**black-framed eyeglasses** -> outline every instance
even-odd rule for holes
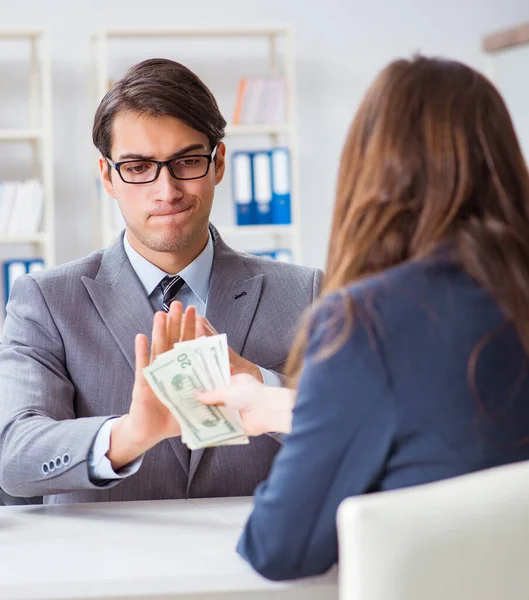
[[[171,159],[167,161],[143,160],[139,159],[127,160],[114,163],[110,158],[106,157],[109,165],[115,169],[124,183],[133,184],[145,184],[154,182],[158,177],[162,168],[166,166],[172,177],[178,180],[190,180],[199,179],[205,177],[209,171],[210,165],[216,155],[217,147],[216,145],[210,155],[187,155]]]

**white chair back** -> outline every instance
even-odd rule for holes
[[[338,510],[340,600],[529,600],[529,460],[434,483],[389,492],[365,495],[344,500]]]

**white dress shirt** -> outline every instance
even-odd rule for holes
[[[214,254],[214,245],[210,232],[207,245],[199,256],[178,274],[185,282],[178,294],[178,301],[182,302],[184,309],[188,306],[195,306],[198,315],[205,316]],[[104,484],[105,480],[124,478],[134,474],[138,471],[143,460],[143,455],[122,468],[117,473],[113,469],[110,461],[106,456],[110,446],[110,437],[112,428],[117,418],[113,418],[106,421],[96,435],[89,457],[88,463],[90,477],[93,482]],[[123,240],[124,248],[131,264],[145,290],[155,312],[162,309],[162,291],[160,283],[168,274],[154,265],[132,248],[125,232]],[[281,386],[280,378],[274,373],[259,367],[265,385],[272,386]]]

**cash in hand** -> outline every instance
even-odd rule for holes
[[[230,377],[229,355],[226,334],[209,336],[175,344],[173,349],[161,354],[148,366],[143,369],[145,378],[158,399],[170,410],[181,426],[182,440],[191,450],[214,446],[242,444],[248,444],[249,440],[245,434],[238,412],[228,408],[204,405],[196,400],[194,394],[197,390],[202,391],[211,390],[229,383]]]

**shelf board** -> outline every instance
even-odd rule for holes
[[[38,129],[0,129],[0,141],[18,141],[22,140],[33,141],[40,140],[42,137],[42,130]]]
[[[291,132],[291,125],[287,123],[288,124],[282,124],[274,125],[268,124],[242,125],[234,125],[232,124],[227,126],[225,131],[226,135],[233,136],[267,135],[277,135]]]
[[[235,27],[202,27],[198,28],[190,27],[182,27],[176,28],[172,27],[164,28],[140,27],[128,28],[114,28],[104,29],[99,33],[111,38],[159,37],[263,37],[279,35],[285,35],[290,33],[290,28],[283,26],[261,27]]]
[[[11,38],[9,39],[26,38],[34,38],[38,37],[44,33],[44,31],[40,29],[6,29],[0,28],[0,39]]]
[[[0,244],[10,244],[33,243],[44,243],[46,240],[46,234],[41,232],[38,233],[30,234],[12,235],[0,234]]]
[[[250,225],[246,226],[239,226],[219,227],[220,235],[238,235],[242,236],[255,235],[292,235],[295,229],[294,225]]]

